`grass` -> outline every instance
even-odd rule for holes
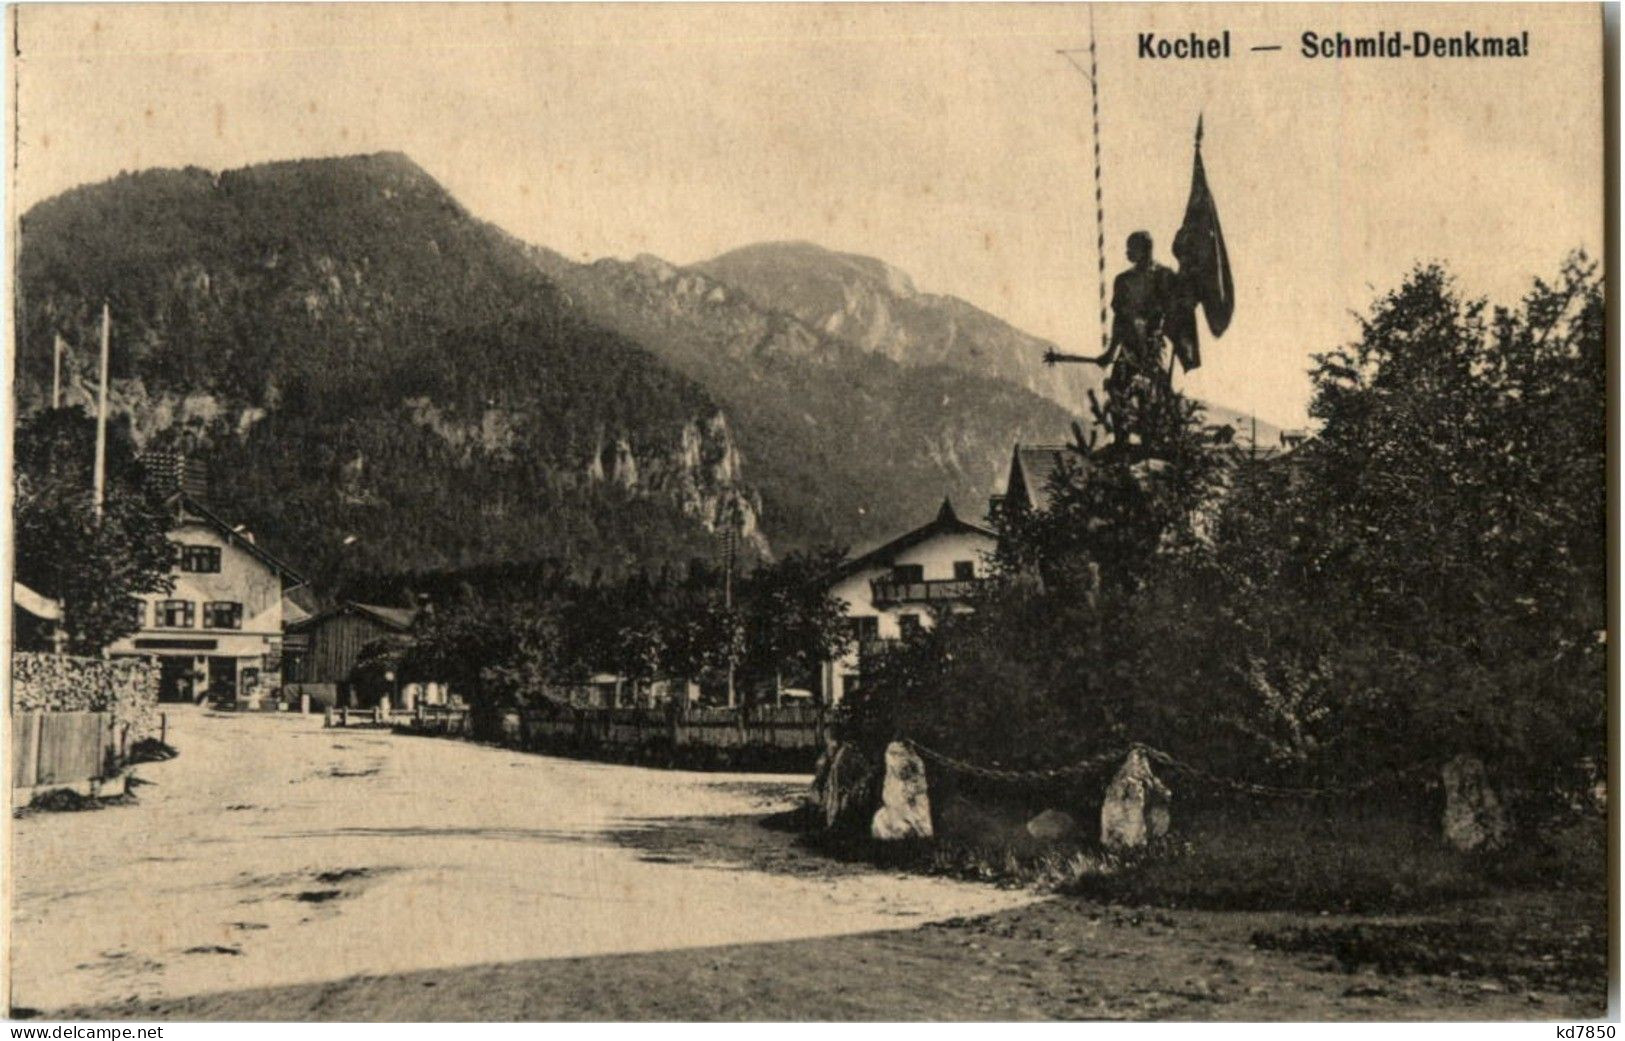
[[[1213,910],[1366,913],[1412,912],[1506,891],[1568,889],[1599,891],[1605,886],[1608,861],[1605,822],[1599,817],[1580,819],[1515,840],[1507,849],[1493,853],[1460,853],[1445,845],[1436,820],[1386,807],[1329,809],[1299,804],[1176,813],[1172,834],[1140,850],[1111,851],[1100,848],[1085,820],[1072,837],[1045,843],[1025,832],[1026,811],[1015,807],[959,806],[938,814],[939,834],[933,842],[878,843],[865,837],[815,835],[809,840],[825,853],[893,868],[1008,885],[1031,886],[1118,904]]]
[[[105,796],[87,796],[69,788],[56,788],[35,793],[27,805],[13,810],[14,820],[45,813],[80,812],[94,811],[116,806],[135,804],[136,796],[127,793]]]
[[[1422,974],[1494,980],[1510,991],[1545,990],[1573,993],[1602,988],[1607,978],[1608,929],[1605,896],[1600,892],[1528,894],[1502,899],[1477,901],[1448,916],[1417,921],[1359,921],[1347,924],[1298,926],[1254,931],[1251,941],[1259,949],[1327,955],[1346,973],[1368,968],[1390,976]]]
[[[844,859],[1007,886],[1024,885],[1132,908],[1287,913],[1287,922],[1256,930],[1250,940],[1259,949],[1318,955],[1334,972],[1367,969],[1394,976],[1426,974],[1480,981],[1482,990],[1579,993],[1596,991],[1607,977],[1607,824],[1601,816],[1578,817],[1521,835],[1500,852],[1467,854],[1446,847],[1436,819],[1385,805],[1328,812],[1324,806],[1274,805],[1178,813],[1172,834],[1139,851],[1103,851],[1084,828],[1066,840],[1044,844],[1025,832],[1026,807],[958,806],[938,816],[937,840],[879,844],[865,836],[808,835],[806,842]]]
[[[1062,887],[1068,891],[1112,901],[1223,910],[1279,910],[1362,913],[1411,910],[1487,894],[1489,887],[1475,858],[1447,848],[1436,829],[1418,821],[1370,813],[1332,816],[1304,806],[1293,811],[1257,816],[1249,814],[1214,814],[1132,858],[1103,858],[1099,870],[1084,870]]]
[[[155,738],[149,737],[138,741],[130,748],[128,758],[130,764],[165,761],[176,757],[179,753],[174,747]]]

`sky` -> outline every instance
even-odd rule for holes
[[[1476,6],[1086,5],[596,6],[77,5],[12,8],[17,47],[10,197],[18,213],[45,197],[128,170],[195,165],[222,170],[271,159],[405,151],[479,217],[577,259],[652,253],[681,265],[753,242],[796,239],[881,258],[909,273],[922,291],[957,295],[1067,349],[1095,351],[1099,341],[1089,82],[1055,51],[1097,45],[1108,280],[1131,230],[1150,230],[1164,262],[1189,191],[1193,125],[1205,117],[1204,160],[1229,245],[1238,298],[1234,324],[1182,386],[1193,394],[1293,427],[1307,422],[1310,356],[1353,339],[1354,317],[1421,261],[1447,262],[1467,292],[1510,303],[1578,246],[1600,257],[1603,244],[1602,32],[1599,9],[1589,5]],[[1298,52],[1301,34],[1374,31],[1531,35],[1526,59],[1307,59]],[[1137,57],[1138,33],[1211,36],[1230,30],[1230,60],[1164,61]]]

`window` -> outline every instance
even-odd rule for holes
[[[899,629],[903,638],[908,639],[916,636],[922,631],[920,615],[912,613],[898,615]]]
[[[183,572],[218,573],[221,569],[221,552],[220,547],[191,545],[181,545],[180,550],[180,567]]]
[[[144,628],[147,623],[147,605],[145,601],[140,599],[131,599],[130,606],[132,623],[137,629]]]
[[[894,565],[892,569],[892,581],[899,583],[919,583],[924,582],[923,565],[917,564]]]
[[[970,561],[955,561],[953,564],[953,575],[955,580],[962,581],[974,580],[975,576],[974,562]]]
[[[852,637],[861,642],[873,641],[879,638],[878,616],[861,616],[851,619]]]
[[[159,602],[157,619],[159,627],[168,628],[192,628],[194,624],[194,605],[191,601],[170,599]]]
[[[203,624],[205,629],[240,629],[242,625],[242,604],[237,602],[209,602],[204,604]]]

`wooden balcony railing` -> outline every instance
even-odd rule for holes
[[[923,603],[963,601],[973,596],[982,583],[980,579],[929,580],[918,582],[900,582],[888,579],[876,579],[871,584],[873,603],[877,606],[905,603]]]
[[[864,659],[879,657],[901,644],[901,640],[893,638],[880,638],[876,637],[858,640],[858,653],[860,662]]]

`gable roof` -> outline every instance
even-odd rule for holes
[[[232,545],[245,551],[282,577],[285,587],[307,585],[308,580],[288,564],[247,538],[235,527],[231,525],[192,496],[182,492],[171,497],[171,504],[177,506],[183,516],[190,515],[216,530]]]
[[[945,497],[936,517],[930,522],[843,563],[832,573],[829,580],[833,582],[870,568],[887,566],[900,553],[933,537],[950,534],[974,534],[996,539],[996,533],[989,529],[960,519],[956,514],[949,498]]]
[[[364,604],[352,601],[347,601],[284,626],[287,631],[302,631],[342,614],[352,614],[369,619],[395,632],[408,632],[418,614],[417,608],[403,608]]]
[[[1039,510],[1047,509],[1050,501],[1050,485],[1052,476],[1061,468],[1063,459],[1071,458],[1075,465],[1083,466],[1083,460],[1074,447],[1067,444],[1018,444],[1014,446],[1009,477],[1005,494],[1005,501],[1024,504],[1028,508]]]

